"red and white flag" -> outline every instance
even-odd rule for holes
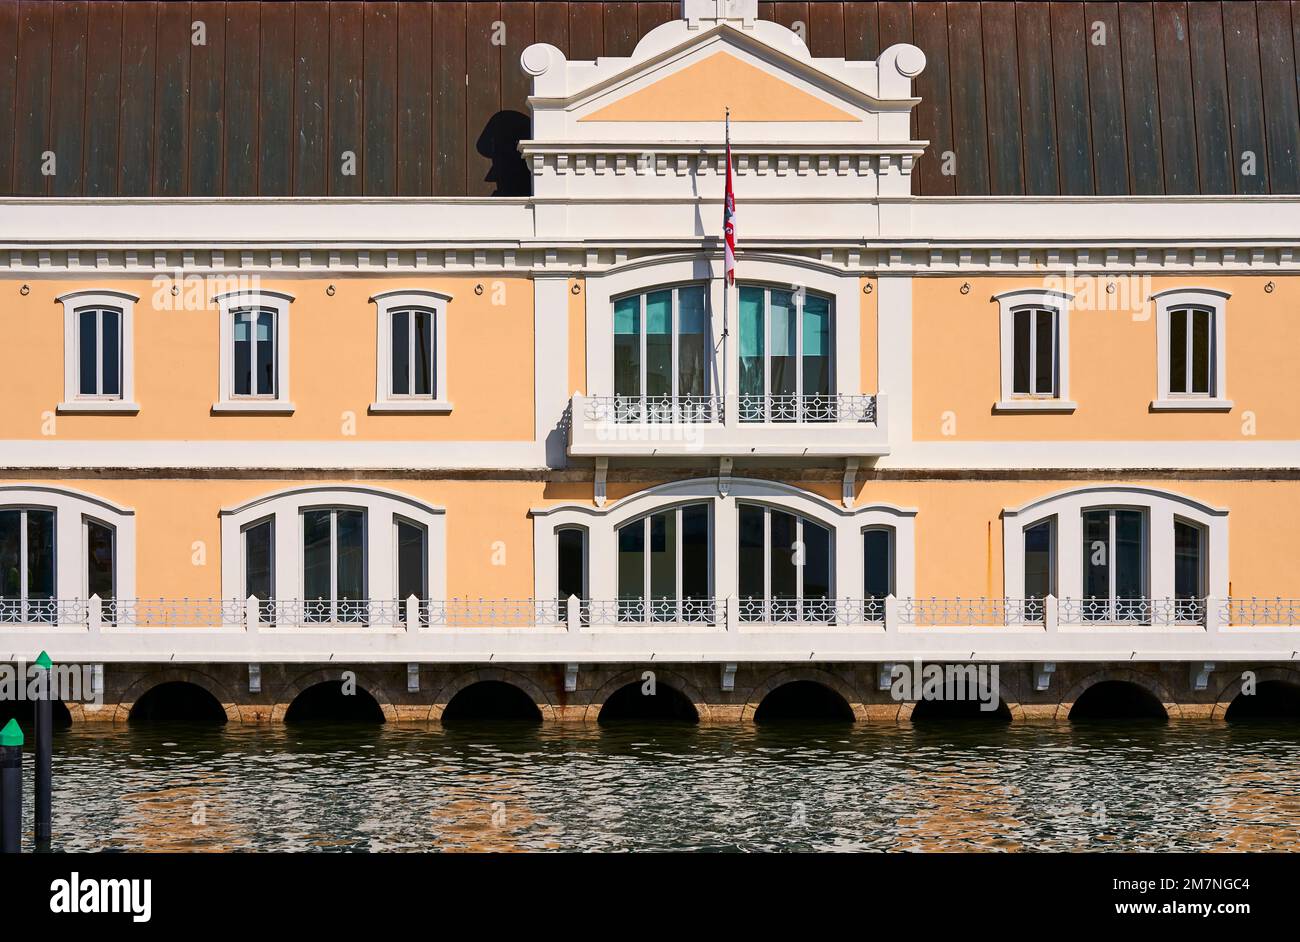
[[[725,277],[728,284],[733,286],[735,275],[735,250],[736,246],[735,225],[735,205],[732,178],[732,164],[729,137],[729,112],[726,117],[726,176],[723,227],[725,243]]]

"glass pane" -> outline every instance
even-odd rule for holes
[[[770,511],[771,541],[770,565],[771,569],[770,587],[772,600],[797,598],[796,533],[796,521],[793,515],[778,511]]]
[[[1031,353],[1030,348],[1031,318],[1032,311],[1013,311],[1014,331],[1013,362],[1013,392],[1019,394],[1027,394],[1031,393],[1030,374]]]
[[[827,395],[830,391],[830,351],[829,347],[830,317],[830,305],[828,299],[807,294],[804,299],[803,318],[803,391],[805,395]]]
[[[1193,327],[1192,342],[1192,384],[1190,392],[1207,395],[1211,393],[1210,378],[1211,349],[1210,332],[1211,313],[1205,309],[1190,312]]]
[[[120,327],[120,313],[113,310],[101,311],[102,351],[102,382],[101,395],[116,396],[121,395],[121,373],[120,358],[121,350]]]
[[[55,515],[53,511],[37,510],[27,510],[27,598],[32,600],[53,598],[55,585],[55,564],[54,557]]]
[[[771,358],[771,394],[776,395],[794,395],[797,391],[796,360],[796,327],[793,297],[790,292],[772,290],[771,295]]]
[[[251,325],[244,315],[236,312],[233,328],[233,339],[234,349],[233,353],[234,391],[235,395],[251,395]]]
[[[831,584],[830,579],[830,530],[805,520],[803,524],[804,553],[803,558],[803,597],[807,599],[826,599],[830,597]]]
[[[580,599],[586,599],[585,576],[585,553],[586,531],[570,528],[557,531],[557,594],[561,602],[574,595]]]
[[[649,532],[650,578],[650,598],[655,599],[673,599],[677,596],[676,539],[677,511],[668,511],[655,514],[650,517]]]
[[[765,321],[763,307],[764,291],[760,288],[742,286],[739,291],[739,328],[740,332],[739,351],[740,362],[739,375],[739,394],[743,396],[758,396],[764,393],[764,379]]]
[[[1111,548],[1109,526],[1109,511],[1085,511],[1083,519],[1084,594],[1086,599],[1108,599],[1110,595],[1109,580]]]
[[[274,553],[273,549],[274,537],[274,525],[271,519],[247,528],[244,532],[244,561],[245,575],[244,598],[254,596],[260,599],[274,599]]]
[[[711,597],[711,561],[709,557],[709,508],[705,505],[694,505],[681,508],[682,544],[682,597],[686,599],[707,599]]]
[[[887,529],[869,529],[864,532],[864,597],[868,599],[881,599],[892,592],[892,554],[891,550],[892,534]]]
[[[357,600],[365,598],[365,581],[364,512],[359,510],[340,510],[336,512],[337,560],[337,599]]]
[[[21,561],[20,557],[21,545],[20,538],[21,512],[16,510],[0,511],[0,597],[7,599],[16,599],[21,597]]]
[[[1036,320],[1035,383],[1035,393],[1042,395],[1053,395],[1055,390],[1054,312],[1041,310],[1035,313]]]
[[[1024,591],[1026,599],[1042,599],[1055,592],[1052,562],[1053,548],[1053,523],[1049,520],[1025,529],[1024,534]]]
[[[1139,511],[1121,510],[1115,512],[1116,545],[1115,550],[1116,580],[1116,594],[1118,598],[1132,599],[1145,598],[1143,566],[1145,555],[1143,544],[1143,514]]]
[[[264,311],[258,314],[257,335],[257,394],[274,396],[276,392],[276,373],[274,353],[275,330],[273,313]]]
[[[397,540],[397,599],[404,601],[413,595],[419,599],[423,599],[427,596],[426,573],[426,533],[425,528],[404,520],[396,520]]]
[[[391,394],[401,396],[410,395],[410,355],[409,346],[410,334],[409,313],[404,311],[396,311],[391,314]]]
[[[739,509],[738,587],[740,599],[762,599],[765,594],[764,543],[764,510],[760,507],[741,505]]]
[[[79,358],[79,392],[84,395],[98,395],[97,358],[98,360],[97,311],[79,311]]]
[[[672,291],[659,291],[647,294],[645,306],[646,340],[646,397],[669,396],[672,392]]]
[[[692,286],[679,289],[678,335],[678,395],[683,396],[700,396],[705,394],[705,358],[706,340],[705,294],[703,286]]]
[[[304,546],[304,597],[309,600],[331,599],[331,587],[330,510],[309,510],[303,512]]]
[[[1187,329],[1186,320],[1188,312],[1184,310],[1170,311],[1170,361],[1169,380],[1171,392],[1187,392],[1187,365],[1186,361],[1187,341]]]
[[[641,393],[640,373],[640,296],[615,301],[615,347],[614,351],[615,395],[639,397]]]
[[[647,522],[643,519],[632,522],[618,530],[618,595],[621,600],[644,598],[644,532]]]
[[[414,394],[420,396],[431,396],[433,389],[433,347],[434,343],[432,313],[428,311],[414,311],[414,341],[416,361],[415,366],[415,383]]]
[[[1175,520],[1175,597],[1181,599],[1199,599],[1205,597],[1203,581],[1204,566],[1203,555],[1203,530],[1199,527]]]
[[[86,520],[87,555],[87,595],[97,595],[102,599],[111,599],[115,597],[114,557],[114,528],[92,520]]]

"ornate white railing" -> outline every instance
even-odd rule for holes
[[[785,598],[766,599],[741,597],[738,603],[739,622],[746,623],[809,625],[847,625],[883,623],[885,618],[885,599]]]
[[[767,599],[758,598],[578,600],[496,599],[406,600],[100,599],[0,600],[0,627],[105,629],[128,628],[341,631],[370,629],[423,630],[490,628],[638,626],[648,628],[688,625],[722,627],[768,625],[946,628],[1016,627],[1086,631],[1094,627],[1171,628],[1217,628],[1222,626],[1300,628],[1300,599],[1052,599],[979,598]]]
[[[739,400],[739,421],[749,423],[875,423],[877,413],[877,396],[864,394],[833,393],[808,395],[740,395]]]
[[[721,397],[709,395],[657,396],[642,397],[614,395],[616,396],[588,397],[585,401],[585,419],[589,422],[609,422],[619,424],[695,424],[720,422],[722,417]]]
[[[1206,619],[1206,603],[1202,599],[1086,598],[1082,599],[1062,599],[1059,603],[1059,623],[1072,626],[1108,625],[1162,626],[1203,625]]]

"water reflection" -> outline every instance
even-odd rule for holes
[[[465,723],[445,728],[382,726],[221,727],[180,726],[78,727],[56,736],[55,827],[57,849],[455,851],[580,850],[1288,850],[1300,848],[1300,727],[1295,724],[1128,723],[1044,725],[952,724],[853,727],[841,724],[750,727],[628,723],[601,726]]]

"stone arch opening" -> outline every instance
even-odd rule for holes
[[[539,723],[543,720],[541,711],[531,697],[519,687],[509,682],[498,680],[481,680],[465,686],[454,695],[443,710],[441,719],[444,724],[471,721],[509,721]]]
[[[198,684],[181,680],[163,681],[153,686],[132,704],[127,722],[138,723],[180,722],[198,724],[219,725],[227,723],[226,711],[218,698]]]
[[[599,712],[598,719],[599,723],[624,722],[644,722],[698,724],[700,720],[699,714],[693,702],[681,691],[670,685],[657,681],[653,688],[653,694],[646,693],[644,682],[632,681],[618,688],[606,699]]]
[[[1103,680],[1087,688],[1075,701],[1069,713],[1069,721],[1113,720],[1117,719],[1168,720],[1168,714],[1159,697],[1138,683],[1124,680]]]
[[[380,724],[385,722],[384,711],[371,693],[358,685],[350,692],[345,691],[342,680],[331,680],[316,683],[303,689],[291,702],[284,716],[284,723],[347,723]]]
[[[28,742],[34,742],[36,710],[36,701],[24,700],[0,700],[0,727],[4,726],[11,719],[17,720]],[[53,700],[51,710],[53,728],[56,732],[70,728],[73,724],[72,715],[66,704],[60,700]]]
[[[1264,720],[1293,719],[1300,718],[1300,684],[1281,680],[1264,680],[1259,682],[1253,694],[1238,693],[1230,703],[1224,715],[1225,720],[1231,722],[1242,722]]]
[[[761,724],[788,722],[854,722],[855,714],[850,704],[840,693],[821,683],[809,680],[795,680],[781,684],[767,693],[759,704],[754,716],[754,723]]]
[[[912,722],[926,723],[956,721],[984,721],[996,723],[1011,723],[1012,713],[1007,703],[999,697],[992,709],[986,709],[987,704],[977,698],[953,699],[924,699],[916,702],[911,713]]]

